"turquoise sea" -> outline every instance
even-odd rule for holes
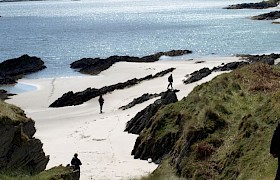
[[[64,0],[62,1],[45,1],[0,3],[0,40],[0,62],[26,54],[40,57],[44,60],[48,68],[40,72],[28,76],[28,78],[59,77],[81,75],[70,68],[69,63],[84,57],[108,57],[112,55],[121,55],[142,56],[151,54],[161,51],[168,51],[174,49],[187,49],[192,50],[194,54],[176,58],[185,59],[204,56],[230,56],[236,54],[245,54],[280,53],[280,25],[273,24],[269,21],[254,21],[249,19],[250,16],[266,13],[273,10],[227,10],[222,8],[228,5],[246,2],[259,2],[255,0],[250,1],[230,0],[107,0],[84,0],[76,1]]]

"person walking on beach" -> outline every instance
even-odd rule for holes
[[[172,82],[173,84],[173,80],[172,73],[168,78],[168,80],[169,84],[168,84],[167,88],[168,90],[170,85],[172,90],[173,89]]]
[[[100,113],[102,113],[103,103],[104,105],[104,99],[103,99],[102,95],[100,95],[98,101],[99,101],[100,109]]]
[[[79,158],[78,159],[78,154],[76,153],[75,152],[74,156],[71,161],[71,166],[73,167],[73,171],[76,171],[77,170],[79,174],[79,179],[80,177],[80,165],[82,165],[82,164]]]
[[[277,126],[272,137],[270,148],[270,153],[274,158],[278,158],[278,168],[276,174],[275,180],[280,180],[280,156],[279,158],[280,152],[280,142],[279,144],[280,140],[280,120],[278,120],[277,125]]]

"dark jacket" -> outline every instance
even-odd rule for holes
[[[280,153],[280,119],[277,123],[277,126],[272,137],[270,149],[270,153],[276,158],[277,157],[279,157]]]
[[[173,78],[171,74],[168,78],[168,82],[173,82]]]
[[[80,165],[82,165],[81,161],[76,157],[73,157],[72,161],[71,159],[71,165],[74,166],[74,170],[80,170]]]
[[[104,103],[104,99],[101,97],[100,96],[98,100],[100,104],[103,104]]]

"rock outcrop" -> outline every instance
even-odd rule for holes
[[[274,65],[276,59],[280,58],[280,54],[275,54],[274,53],[270,54],[266,55],[267,54],[259,55],[250,55],[246,54],[242,55],[238,55],[236,56],[241,57],[241,59],[248,61],[249,63],[253,63],[260,62],[265,63],[270,65]]]
[[[280,18],[280,11],[275,11],[267,13],[266,13],[259,15],[251,17],[252,20],[274,20]]]
[[[15,94],[11,94],[6,91],[7,90],[0,89],[0,100],[4,100],[8,99],[8,97],[13,95]]]
[[[189,84],[200,80],[205,77],[206,77],[212,73],[212,72],[223,71],[228,71],[236,69],[248,64],[253,63],[258,63],[256,62],[265,63],[270,65],[274,65],[276,59],[280,58],[280,54],[276,54],[272,53],[273,54],[265,55],[246,55],[248,54],[241,55],[237,55],[237,57],[239,57],[243,60],[245,60],[246,61],[232,62],[226,64],[222,64],[221,66],[214,67],[214,68],[210,70],[209,68],[203,68],[188,75],[186,75],[187,79],[183,81],[185,84]]]
[[[179,92],[176,90],[173,91],[169,90],[163,93],[162,92],[161,98],[157,100],[152,104],[148,106],[144,109],[136,114],[131,120],[127,122],[125,130],[126,131],[129,133],[136,134],[140,134],[140,133],[143,129],[148,127],[150,126],[152,122],[152,118],[161,107],[171,103],[174,103],[178,101],[177,97],[175,93],[175,92]]]
[[[231,5],[227,7],[224,8],[226,9],[265,9],[275,7],[279,6],[278,5],[276,1],[261,1],[263,2],[253,3],[245,3],[233,5]]]
[[[32,57],[31,57],[27,55],[20,56],[22,57],[7,60],[1,63],[0,64],[0,84],[12,84],[16,82],[16,80],[20,78],[24,75],[26,75],[31,73],[36,72],[45,68],[46,68],[43,61],[39,58],[34,56]]]
[[[99,89],[93,88],[87,88],[86,90],[79,92],[74,93],[71,91],[64,94],[50,105],[49,107],[62,107],[67,106],[78,105],[98,96],[111,92],[118,89],[123,89],[137,84],[145,80],[150,80],[159,77],[163,76],[168,73],[172,72],[175,68],[170,68],[168,69],[160,72],[155,74],[156,75],[148,75],[142,78],[138,79],[137,78],[131,79],[125,82],[123,82],[108,86],[105,86]]]
[[[157,93],[152,94],[146,93],[141,96],[137,98],[134,98],[133,101],[128,104],[124,106],[121,106],[119,109],[125,110],[130,108],[136,105],[144,102],[157,97],[161,96],[162,93],[159,94]]]
[[[78,71],[85,74],[96,75],[112,66],[114,63],[121,62],[153,62],[158,61],[161,56],[180,56],[186,54],[192,53],[191,51],[187,50],[172,50],[170,51],[164,52],[160,52],[155,54],[142,57],[124,56],[112,56],[108,58],[103,59],[99,58],[84,58],[75,62],[71,63],[71,68],[76,69],[80,70]]]
[[[23,111],[17,107],[5,103],[0,100],[0,125],[1,123],[0,130],[1,135],[0,138],[0,147],[1,145],[0,154],[0,170],[13,170],[15,171],[22,170],[31,174],[39,173],[45,169],[47,164],[49,160],[49,156],[45,156],[45,154],[42,148],[42,144],[40,140],[33,137],[36,131],[33,120],[26,117]]]
[[[163,133],[162,138],[160,139],[155,139],[150,136],[145,136],[146,133],[150,133],[153,134],[153,132],[159,130],[161,127],[161,123],[158,121],[168,121],[168,117],[163,117],[159,119],[153,117],[158,111],[160,109],[168,104],[178,102],[177,97],[174,91],[169,90],[162,94],[161,99],[157,100],[152,104],[147,107],[143,110],[136,114],[136,116],[130,120],[127,124],[125,131],[135,134],[140,134],[136,141],[133,149],[131,154],[137,159],[138,158],[145,160],[151,158],[153,162],[157,163],[161,162],[163,156],[167,154],[171,149],[178,138],[180,133],[176,132],[175,133],[171,132]],[[146,132],[149,128],[152,132]]]
[[[193,71],[195,72],[191,73],[189,78],[183,81],[185,84],[189,84],[200,80],[205,77],[207,77],[210,73],[211,75],[211,70],[208,68],[203,68],[197,71]]]

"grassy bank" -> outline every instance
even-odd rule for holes
[[[177,178],[204,179],[274,179],[277,166],[277,160],[271,157],[269,150],[271,138],[277,121],[280,117],[280,68],[277,66],[271,66],[264,64],[253,64],[219,76],[211,81],[197,87],[184,99],[161,110],[154,119],[154,123],[162,124],[156,128],[146,129],[141,136],[149,136],[149,138],[160,139],[165,134],[171,132],[180,134],[170,153],[165,156],[160,165],[155,172],[148,177],[144,177],[143,180],[154,179],[169,179],[165,177]]]

